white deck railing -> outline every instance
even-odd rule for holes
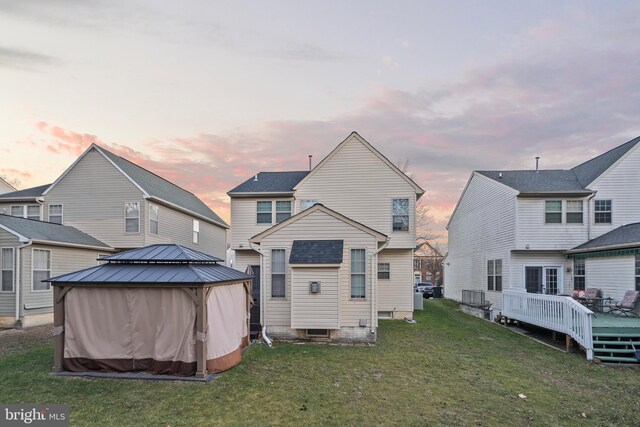
[[[513,319],[563,333],[568,334],[586,350],[587,361],[593,359],[592,318],[593,312],[571,298],[563,296],[536,294],[509,290],[511,291],[503,291],[503,300],[502,315],[508,318]]]

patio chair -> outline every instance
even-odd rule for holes
[[[602,293],[601,289],[597,288],[588,288],[584,290],[584,294],[579,300],[582,304],[588,308],[594,309],[596,306],[595,302],[598,298],[602,298]]]
[[[634,311],[640,300],[640,291],[629,290],[625,292],[622,300],[614,304],[606,305],[610,309],[609,313],[618,316],[624,315],[625,316],[630,316],[640,317],[640,315]]]

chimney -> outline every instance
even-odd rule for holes
[[[536,163],[536,173],[539,173],[539,161],[540,157],[538,156],[535,157]]]
[[[256,174],[253,181],[256,182],[258,181],[258,174]]]
[[[313,157],[312,155],[308,155],[309,167],[309,171],[311,171],[312,167],[312,157]]]

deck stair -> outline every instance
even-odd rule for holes
[[[634,352],[631,343],[640,350],[640,327],[632,327],[594,326],[593,331],[593,347],[594,357],[603,362],[609,363],[628,364],[640,364],[640,363],[634,356]]]

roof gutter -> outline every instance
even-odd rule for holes
[[[205,216],[185,208],[155,196],[145,196],[145,199],[159,203],[172,208],[181,212],[191,215],[209,223],[228,229],[231,227],[225,223],[221,223],[214,220]]]
[[[55,246],[68,247],[90,249],[102,251],[114,252],[115,250],[114,248],[106,246],[88,245],[74,243],[55,241],[36,239],[30,239],[30,244],[39,244]]]
[[[44,201],[43,197],[25,196],[23,197],[15,197],[1,198],[0,196],[0,203],[11,202],[16,202],[33,201],[37,202]]]
[[[522,192],[518,193],[517,197],[522,198],[527,198],[550,197],[576,197],[595,196],[596,192],[594,191],[575,191],[559,192],[555,191],[553,192]]]
[[[285,192],[226,192],[229,197],[243,198],[241,197],[258,197],[287,196],[293,196],[295,193],[292,191],[287,191]]]
[[[574,254],[594,252],[605,251],[610,251],[622,249],[626,249],[635,248],[640,246],[640,242],[631,242],[633,243],[628,243],[616,245],[603,246],[593,247],[582,249],[577,249],[567,250],[564,254]]]

